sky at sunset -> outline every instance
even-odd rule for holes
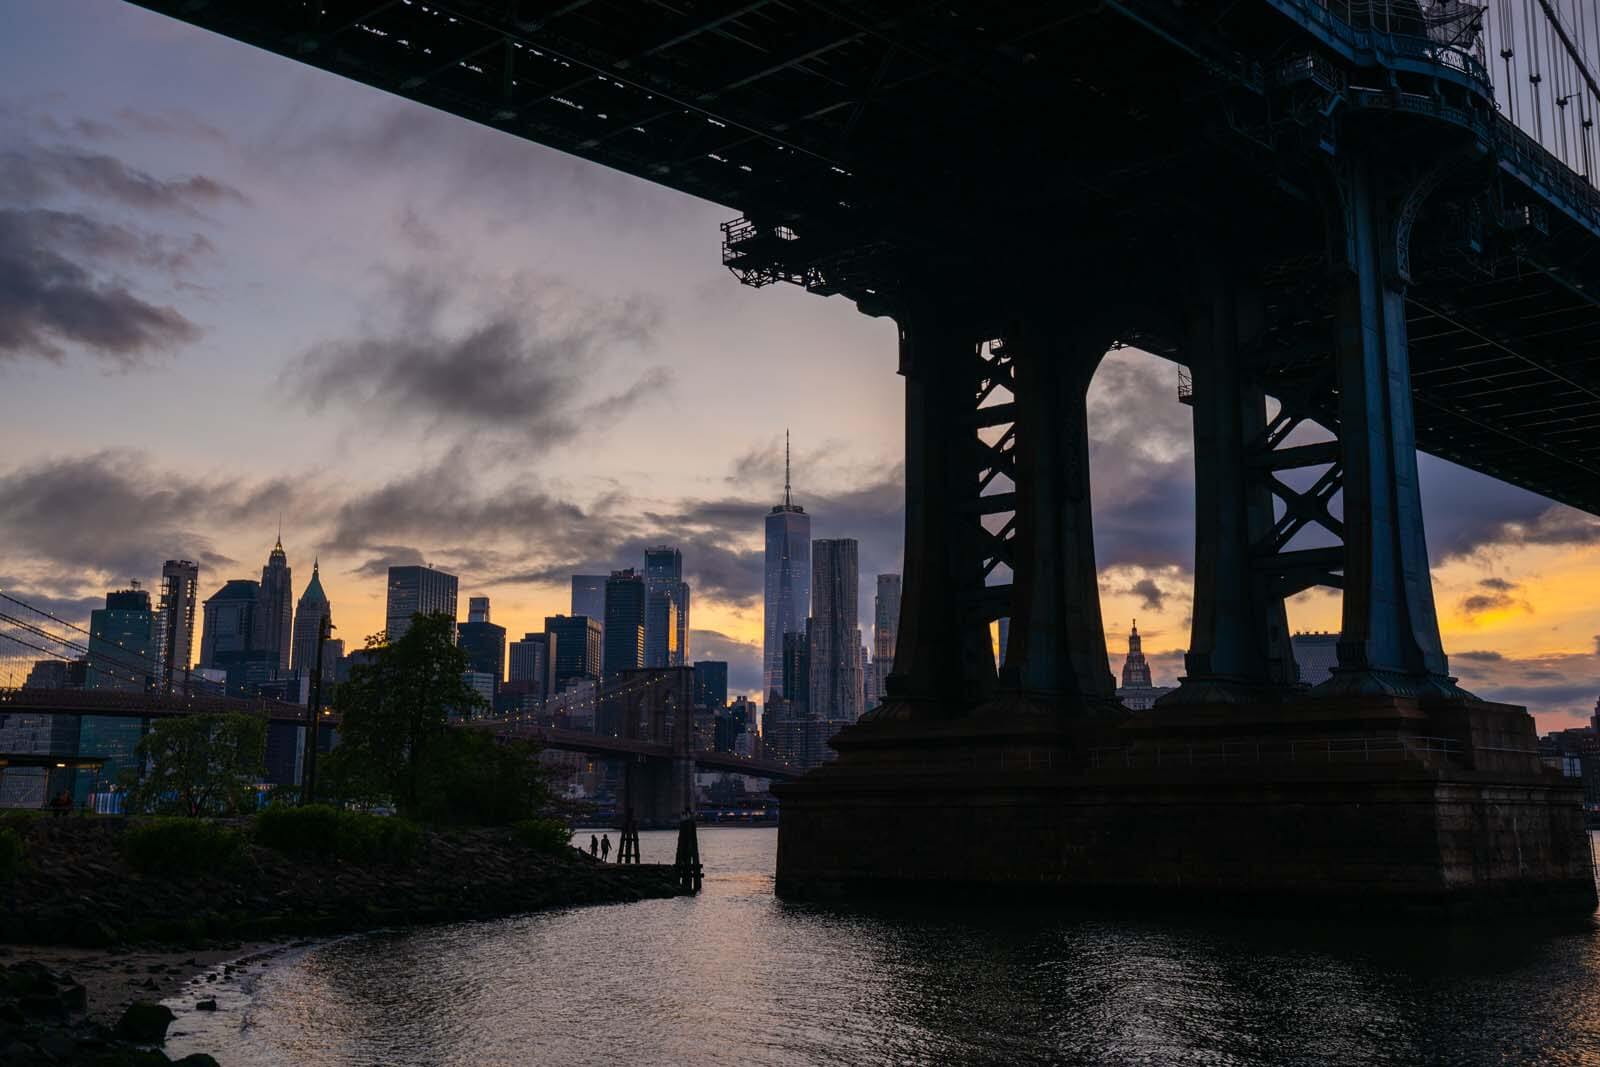
[[[678,544],[693,591],[691,656],[731,660],[733,688],[753,692],[759,680],[762,515],[781,497],[784,429],[793,432],[795,498],[813,517],[813,536],[861,540],[863,622],[870,624],[872,575],[900,569],[902,404],[893,324],[787,286],[745,289],[719,264],[720,223],[737,213],[433,111],[111,0],[0,0],[0,508],[0,589],[79,620],[130,578],[151,583],[168,557],[200,561],[202,598],[231,578],[258,578],[280,521],[299,596],[317,556],[339,634],[353,646],[382,626],[385,567],[424,560],[461,576],[461,598],[486,593],[514,639],[568,606],[567,575],[641,564],[646,544]],[[1600,521],[1426,456],[1421,469],[1436,594],[1453,673],[1479,695],[1528,705],[1546,729],[1579,724],[1600,698]],[[1136,616],[1160,685],[1179,674],[1191,607],[1193,486],[1188,409],[1177,403],[1175,366],[1127,349],[1107,357],[1091,393],[1097,551],[1114,667]],[[1338,594],[1313,590],[1290,605],[1296,629],[1337,629]]]

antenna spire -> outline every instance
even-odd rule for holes
[[[792,506],[791,494],[790,439],[789,429],[786,429],[785,440],[785,481],[784,504],[786,508]]]

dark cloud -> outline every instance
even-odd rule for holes
[[[1142,578],[1120,591],[1125,594],[1140,597],[1142,607],[1159,612],[1163,609],[1166,594],[1152,578]]]
[[[382,326],[359,338],[325,342],[310,349],[286,369],[282,378],[294,394],[318,408],[332,402],[424,416],[444,427],[502,432],[542,446],[569,439],[585,426],[614,417],[670,385],[670,374],[662,367],[648,369],[621,388],[592,395],[594,382],[627,378],[621,370],[602,375],[598,370],[618,348],[641,349],[651,344],[662,317],[654,304],[639,296],[596,301],[556,283],[518,284],[495,309],[466,329],[454,329],[444,321],[456,304],[483,302],[483,290],[457,291],[414,274],[394,278],[383,298]]]
[[[185,265],[192,256],[209,249],[209,242],[198,236],[187,250],[160,240],[145,241],[126,228],[102,223],[80,214],[39,209],[0,209],[0,359],[42,358],[59,362],[64,356],[63,344],[77,345],[118,366],[131,366],[153,353],[167,351],[196,339],[201,330],[173,307],[157,305],[135,294],[120,280],[103,277],[83,264],[118,260],[175,270]]]
[[[1430,556],[1436,564],[1482,552],[1533,545],[1600,545],[1600,519],[1558,504],[1527,491],[1430,456],[1419,456],[1419,467]]]
[[[379,554],[351,569],[349,573],[357,577],[385,578],[389,568],[395,566],[408,566],[424,564],[426,560],[422,553],[411,547],[394,545],[371,545],[370,550]]]
[[[1485,662],[1499,662],[1505,660],[1503,654],[1497,651],[1475,650],[1466,651],[1453,653],[1450,658],[1454,660],[1464,659],[1472,661]]]
[[[1191,414],[1177,399],[1177,370],[1170,362],[1129,349],[1107,355],[1094,378],[1089,395],[1089,422],[1096,561],[1102,569],[1123,565],[1172,566],[1191,571],[1194,547],[1194,503]]]
[[[1522,658],[1491,651],[1454,652],[1449,657],[1452,671],[1470,691],[1485,699],[1526,706],[1530,712],[1545,719],[1541,726],[1547,729],[1555,725],[1548,720],[1553,716],[1587,716],[1600,696],[1600,667],[1593,656],[1585,652],[1538,655]]]
[[[305,491],[278,480],[245,485],[236,479],[208,479],[155,468],[139,454],[109,451],[74,457],[42,461],[0,472],[0,528],[5,531],[7,557],[30,562],[32,570],[51,573],[56,579],[35,584],[60,591],[64,573],[78,582],[124,581],[153,575],[168,558],[196,559],[204,569],[228,567],[236,562],[216,549],[213,536],[253,518],[263,521],[274,503],[280,509],[290,500],[306,501]]]
[[[690,633],[690,649],[693,660],[722,660],[729,664],[729,693],[759,692],[762,686],[761,647],[756,642],[744,642],[718,631],[694,629]]]
[[[1520,606],[1527,611],[1532,611],[1532,606],[1525,600],[1514,595],[1515,591],[1520,588],[1518,584],[1501,578],[1492,577],[1479,580],[1478,586],[1485,591],[1464,597],[1460,604],[1460,611],[1469,617],[1493,610],[1504,609]]]
[[[101,202],[113,202],[141,210],[154,210],[198,214],[201,208],[228,203],[241,204],[248,202],[242,193],[230,185],[202,175],[163,179],[132,167],[112,155],[64,147],[31,147],[0,151],[0,187],[11,198],[28,202],[36,202],[71,191]]]

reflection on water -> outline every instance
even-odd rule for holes
[[[228,1067],[257,1065],[720,1064],[1106,1063],[1111,1064],[1467,1064],[1600,1062],[1600,933],[1591,922],[1558,930],[1519,923],[1455,930],[1395,922],[1320,924],[1240,919],[1157,920],[1002,907],[975,898],[966,908],[847,911],[784,904],[772,897],[775,829],[703,828],[706,891],[698,897],[552,912],[522,918],[345,939],[282,958],[262,972],[206,987],[223,1011],[182,1014],[167,1052],[211,1051]],[[671,861],[675,834],[641,834],[645,861]]]

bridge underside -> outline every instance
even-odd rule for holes
[[[791,282],[897,321],[906,394],[906,533],[902,614],[889,698],[873,718],[838,737],[839,762],[785,789],[778,880],[790,890],[922,880],[1168,890],[1196,880],[1221,893],[1328,889],[1328,865],[1370,872],[1339,890],[1427,899],[1551,894],[1592,909],[1595,891],[1574,793],[1539,769],[1527,713],[1476,701],[1450,678],[1434,605],[1415,460],[1419,448],[1600,515],[1600,195],[1497,111],[1475,42],[1441,41],[1412,0],[1347,5],[1308,0],[1123,0],[1007,4],[748,0],[695,3],[325,2],[295,5],[147,0],[145,6],[744,212],[725,228],[724,263],[748,285]],[[1183,684],[1141,723],[1117,706],[1106,659],[1090,508],[1086,388],[1107,348],[1120,340],[1184,363],[1192,383],[1197,503],[1195,606]],[[1314,584],[1344,591],[1337,670],[1313,691],[1297,685],[1283,601]],[[1181,771],[1162,753],[1317,740],[1401,754],[1356,772],[1218,758],[1213,773]],[[1003,670],[992,653],[990,624],[1009,619]],[[1007,852],[974,843],[1003,830]]]

